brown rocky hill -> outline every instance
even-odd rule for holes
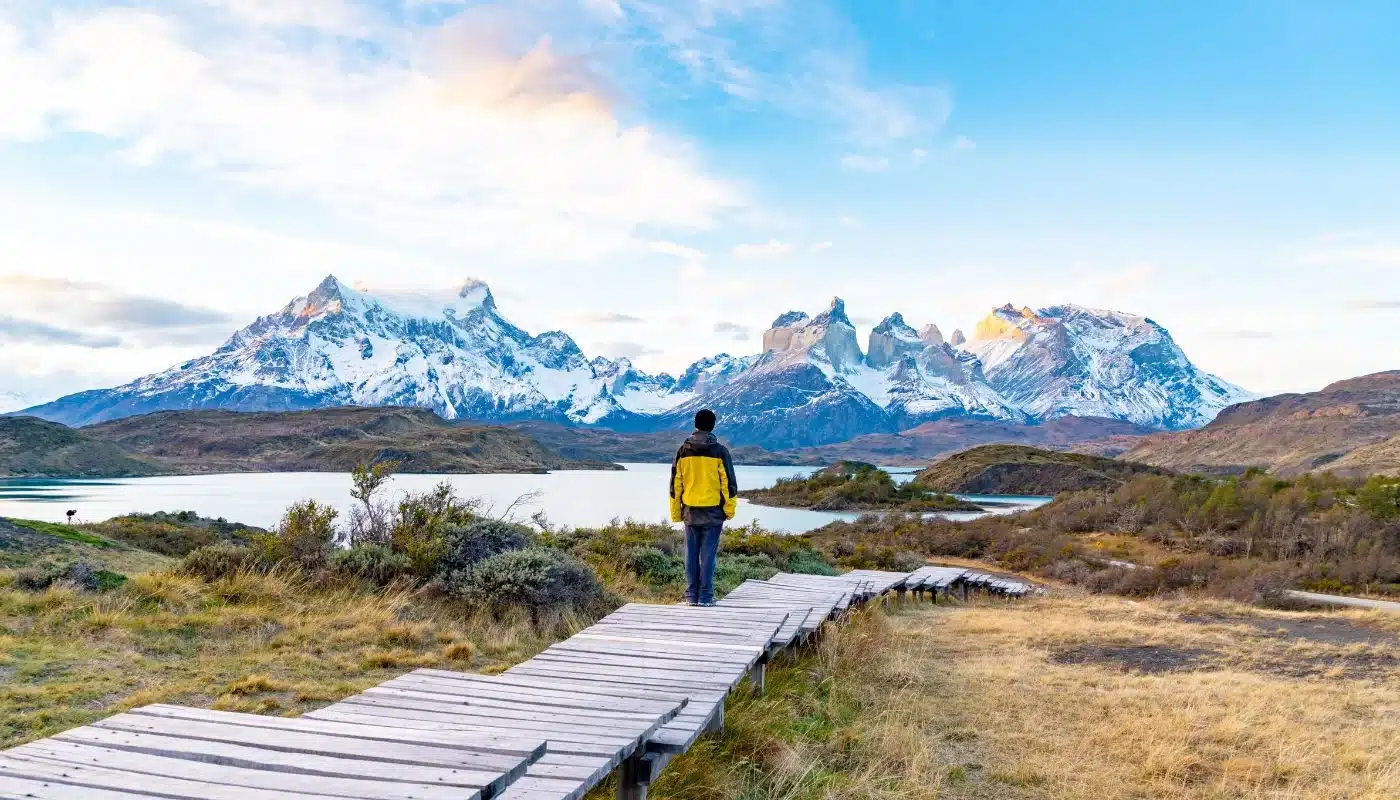
[[[168,411],[126,418],[79,429],[87,438],[117,446],[126,452],[160,465],[163,471],[186,474],[197,473],[271,471],[348,471],[359,463],[387,459],[397,460],[402,472],[427,473],[539,472],[570,468],[615,468],[612,464],[566,458],[522,432],[498,426],[449,423],[431,411],[422,409],[348,407],[296,412]]]
[[[1202,430],[1148,436],[1126,452],[1124,458],[1188,472],[1228,472],[1259,466],[1286,476],[1319,470],[1333,470],[1349,474],[1400,474],[1400,369],[1342,381],[1313,393],[1281,395],[1230,407]]]
[[[163,471],[160,466],[109,442],[92,437],[83,431],[30,416],[0,416],[0,477],[124,477],[155,474]]]
[[[1099,455],[1115,455],[1128,447],[1138,438],[1153,433],[1153,429],[1125,421],[1102,418],[1069,416],[1033,425],[1026,425],[995,421],[951,418],[926,423],[896,434],[873,434],[859,437],[842,443],[795,451],[782,451],[779,455],[799,455],[819,458],[823,461],[854,460],[871,462],[889,466],[925,465],[952,454],[985,444],[1012,444],[1056,450],[1072,450],[1093,443],[1102,447]]]
[[[1062,492],[1116,487],[1135,476],[1143,474],[1168,474],[1164,469],[1131,462],[1083,454],[1051,451],[1018,445],[986,445],[955,454],[923,470],[914,478],[914,482],[934,491],[952,493],[1054,496]]]

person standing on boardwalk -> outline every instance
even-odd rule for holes
[[[715,413],[705,408],[695,415],[695,431],[678,450],[672,469],[670,492],[671,521],[685,523],[687,586],[686,599],[691,605],[714,606],[714,573],[724,522],[733,518],[736,512],[738,488],[730,453],[713,434],[717,419]]]

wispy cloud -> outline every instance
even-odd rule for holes
[[[929,154],[928,150],[921,148],[914,148],[909,155],[914,164],[920,164],[927,160]]]
[[[580,322],[598,324],[642,324],[646,322],[643,318],[628,314],[617,312],[582,313],[575,318]]]
[[[608,342],[599,342],[594,344],[593,350],[611,358],[624,358],[632,360],[652,355],[660,355],[662,351],[637,342],[627,341],[612,341]]]
[[[0,277],[0,312],[7,312],[20,319],[40,317],[36,324],[47,325],[43,320],[58,319],[80,324],[86,329],[117,334],[137,334],[142,344],[207,342],[226,337],[234,321],[228,313],[204,307],[188,305],[162,298],[131,294],[106,285],[65,279],[12,275]],[[114,346],[121,341],[114,336],[92,336],[104,346]]]
[[[65,345],[96,349],[114,348],[121,346],[122,342],[119,337],[107,335],[95,335],[35,321],[0,315],[0,340],[17,343],[52,345]]]
[[[974,140],[964,135],[958,135],[953,141],[951,145],[952,149],[957,150],[970,150],[975,149],[977,145]]]
[[[734,257],[743,260],[769,260],[786,257],[792,253],[793,248],[791,244],[774,239],[765,243],[749,244],[741,244],[734,247],[731,252]]]
[[[889,171],[889,161],[888,157],[853,154],[841,157],[840,162],[843,168],[853,171],[874,173]]]
[[[812,252],[819,252],[831,249],[835,245],[830,241],[823,241],[814,243],[809,246],[809,250]]]
[[[1266,340],[1275,338],[1276,335],[1271,331],[1242,329],[1231,329],[1229,330],[1216,330],[1211,332],[1212,336],[1226,339],[1247,340]]]
[[[726,321],[720,321],[715,324],[713,329],[715,333],[721,334],[728,337],[733,341],[738,342],[749,341],[751,333],[748,327],[737,323]]]
[[[8,86],[0,138],[41,140],[72,132],[91,135],[133,165],[171,165],[207,177],[300,198],[406,239],[506,255],[593,259],[631,247],[639,229],[710,229],[725,210],[743,204],[736,186],[707,174],[686,141],[619,119],[592,62],[526,25],[510,28],[512,10],[470,9],[443,26],[385,29],[346,10],[361,7],[324,0],[223,0],[176,5],[148,0],[150,7],[86,6],[53,15],[0,10],[0,85]]]
[[[1356,310],[1400,310],[1400,300],[1367,300],[1365,301],[1359,301],[1349,304],[1349,307]]]

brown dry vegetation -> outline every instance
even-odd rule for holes
[[[1070,596],[1038,599],[1010,606],[996,602],[958,609],[922,607],[859,615],[855,624],[828,637],[818,650],[772,672],[768,697],[741,695],[731,702],[726,731],[676,760],[651,791],[658,800],[869,798],[928,800],[935,798],[1154,798],[1392,798],[1400,795],[1400,625],[1391,617],[1273,612],[1220,602],[1136,602],[1113,598]],[[1158,659],[1128,667],[1120,654],[1144,649]],[[1062,662],[1065,654],[1101,654]]]
[[[460,605],[437,598],[429,601],[406,591],[311,586],[295,572],[278,570],[268,574],[247,572],[213,582],[169,572],[136,575],[118,589],[100,594],[81,593],[61,583],[37,594],[0,586],[0,747],[9,747],[144,704],[168,702],[240,711],[294,715],[362,690],[420,665],[488,671],[529,657],[550,639],[568,633],[568,626],[539,636],[526,619],[494,619],[487,615],[468,616]]]

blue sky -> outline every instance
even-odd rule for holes
[[[372,287],[450,287],[473,275],[489,281],[506,316],[531,331],[564,328],[591,354],[629,355],[646,368],[674,370],[713,351],[752,352],[768,322],[787,308],[818,309],[840,294],[862,328],[897,310],[912,322],[968,329],[994,305],[1074,302],[1147,314],[1168,327],[1197,363],[1256,392],[1303,390],[1400,363],[1400,104],[1399,5],[1380,2],[837,2],[829,0],[526,0],[495,5],[434,0],[371,4],[329,0],[141,0],[120,4],[13,1],[0,9],[0,292],[0,388],[41,400],[72,390],[115,384],[209,351],[235,328],[307,291],[327,273]]]

